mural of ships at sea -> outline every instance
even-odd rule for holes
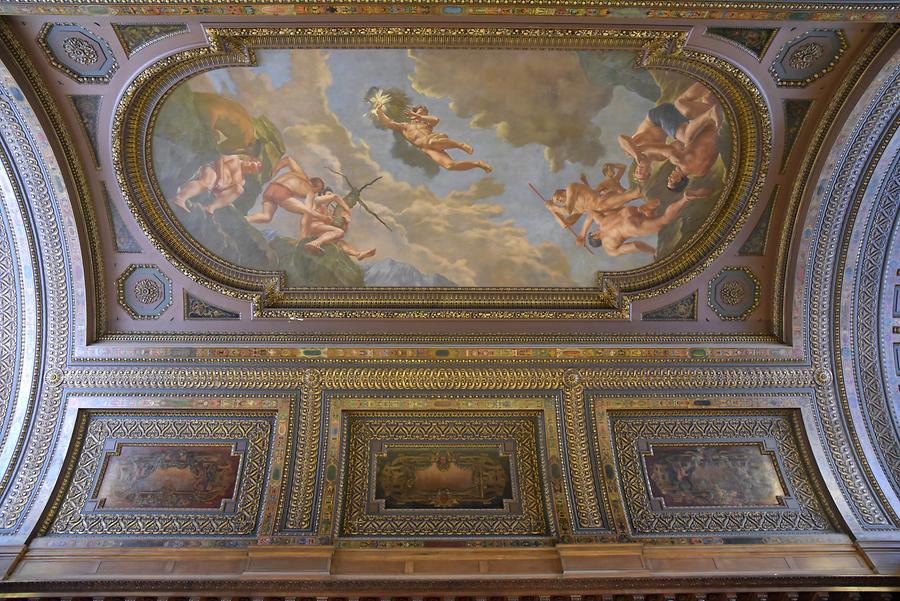
[[[264,50],[257,51],[258,66],[213,70],[179,83],[160,108],[152,137],[153,171],[171,212],[198,243],[227,262],[246,268],[285,272],[288,287],[586,287],[595,285],[597,271],[620,271],[645,266],[675,251],[704,224],[726,186],[732,134],[717,97],[707,86],[681,74],[635,68],[633,51],[432,50]]]

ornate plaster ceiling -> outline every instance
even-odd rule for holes
[[[704,569],[724,579],[745,569],[724,559],[710,568],[702,547],[782,545],[754,565],[762,575],[782,563],[793,577],[876,578],[897,566],[900,459],[898,440],[897,176],[900,64],[895,13],[886,5],[788,13],[776,6],[739,10],[572,6],[564,8],[367,4],[248,6],[238,15],[190,5],[60,6],[26,2],[6,7],[0,103],[3,217],[0,270],[3,340],[0,538],[12,588],[52,578],[91,579],[115,563],[108,546],[130,556],[119,577],[165,578],[199,562],[236,581],[257,573],[348,577],[426,578],[438,574],[423,548],[465,546],[446,569],[466,574],[516,574],[515,560],[478,554],[502,546],[546,580],[582,572],[599,582],[603,561],[622,562],[615,574],[663,576]],[[165,562],[152,554],[165,544],[196,548]],[[379,561],[366,554],[371,547],[390,549]],[[202,555],[227,545],[235,556]]]

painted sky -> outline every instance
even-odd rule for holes
[[[385,50],[259,50],[258,67],[221,69],[192,79],[192,89],[216,91],[236,98],[254,115],[266,114],[284,132],[287,148],[311,175],[320,175],[340,192],[347,192],[343,183],[324,169],[327,165],[350,175],[357,185],[380,175],[385,177],[363,195],[396,228],[393,234],[357,208],[347,239],[356,247],[376,246],[379,260],[388,257],[410,263],[426,274],[440,273],[462,286],[593,286],[597,270],[626,270],[647,264],[651,258],[645,254],[609,257],[600,248],[592,255],[574,244],[574,235],[560,227],[528,186],[529,181],[547,195],[586,174],[595,185],[603,162],[627,162],[615,138],[621,133],[631,133],[655,103],[621,85],[603,85],[587,79],[579,67],[577,53],[564,51]],[[433,177],[391,155],[393,132],[373,126],[365,96],[370,87],[401,89],[441,120],[435,129],[474,146],[474,157],[489,162],[495,171],[441,171]],[[282,212],[269,227],[283,234],[296,235],[296,217]],[[460,151],[449,151],[455,159],[466,156]]]

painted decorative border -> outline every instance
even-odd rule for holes
[[[209,47],[184,51],[159,62],[142,72],[125,92],[115,112],[113,131],[115,169],[128,203],[159,250],[180,267],[184,274],[219,292],[253,301],[258,316],[320,318],[429,318],[568,319],[627,318],[629,302],[673,289],[710,263],[736,232],[755,202],[761,185],[756,176],[756,166],[765,162],[771,147],[770,119],[759,89],[745,74],[732,65],[711,56],[682,48],[686,36],[680,32],[643,30],[637,31],[584,29],[434,28],[369,27],[365,28],[249,29],[208,29]],[[286,289],[279,273],[250,271],[227,263],[197,245],[160,200],[161,196],[151,172],[149,181],[143,178],[146,146],[158,108],[174,82],[199,71],[231,65],[253,64],[255,55],[250,50],[255,47],[461,47],[627,49],[643,50],[642,66],[690,73],[718,91],[736,132],[732,150],[739,158],[737,170],[731,174],[727,193],[719,201],[708,224],[683,245],[684,249],[649,266],[627,272],[598,274],[598,289],[571,288],[561,289],[522,288],[466,289]]]
[[[184,34],[189,32],[189,26],[185,23],[162,22],[160,23],[142,23],[112,23],[112,27],[119,42],[125,52],[127,57],[130,58],[137,53],[155,43],[175,36]],[[128,39],[128,28],[140,28],[146,35],[134,44]],[[161,27],[165,30],[154,35],[149,31],[154,27]]]
[[[738,27],[729,28],[713,27],[707,27],[703,35],[724,42],[749,54],[761,63],[763,59],[769,50],[780,29],[776,27],[772,28]],[[769,37],[761,49],[757,51],[735,39],[726,36],[715,30],[720,29],[735,29],[758,30],[762,29],[769,32]]]
[[[450,4],[442,0],[402,0],[374,3],[357,2],[323,3],[316,0],[253,2],[237,5],[229,0],[172,0],[167,7],[146,1],[119,2],[115,0],[96,0],[89,5],[68,4],[62,0],[21,0],[1,3],[4,14],[53,14],[78,16],[114,15],[167,17],[175,15],[203,15],[257,17],[310,15],[358,19],[362,15],[468,17],[509,15],[545,19],[556,17],[604,17],[618,19],[650,18],[668,20],[801,21],[845,21],[890,22],[900,18],[900,13],[891,2],[843,3],[796,1],[746,2],[702,0],[665,2],[661,0],[610,0],[597,7],[589,0],[572,0],[561,6],[532,5],[520,0],[467,0]]]

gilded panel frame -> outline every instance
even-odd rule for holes
[[[549,476],[547,466],[543,410],[509,409],[501,411],[443,410],[393,411],[342,411],[342,457],[337,497],[341,500],[335,520],[335,533],[341,539],[413,539],[432,538],[441,540],[463,538],[516,539],[520,538],[552,540],[557,533],[553,515],[551,496],[546,492]],[[476,440],[468,437],[488,435],[496,443],[496,436],[507,437],[514,449],[512,462],[519,465],[509,475],[515,480],[513,493],[522,511],[481,511],[449,514],[445,511],[397,511],[392,515],[374,515],[366,509],[366,497],[373,482],[366,483],[368,467],[367,440],[354,437],[350,430],[360,430],[373,441],[384,441],[380,436],[407,436],[419,434],[436,437],[428,442],[465,445]]]
[[[589,393],[585,396],[591,407],[593,445],[599,464],[606,467],[607,477],[603,482],[614,510],[617,529],[634,539],[668,537],[677,538],[701,536],[735,540],[748,536],[773,540],[808,538],[823,540],[842,538],[845,524],[833,506],[828,484],[818,468],[820,462],[814,442],[810,445],[806,440],[814,429],[810,400],[803,395],[670,395],[602,395]],[[637,448],[644,439],[639,427],[624,434],[614,432],[615,421],[631,417],[641,423],[655,421],[668,423],[652,442],[660,444],[690,441],[705,444],[735,444],[739,442],[760,445],[773,451],[779,476],[786,485],[787,498],[783,506],[763,509],[732,507],[662,509],[653,502]],[[680,419],[691,432],[680,432],[673,420]],[[810,528],[791,527],[792,524],[814,524]]]
[[[302,408],[297,417],[297,447],[292,456],[295,469],[285,479],[278,512],[280,522],[275,535],[284,537],[310,536],[319,544],[331,544],[337,532],[346,439],[342,429],[344,412],[358,411],[408,412],[413,415],[425,412],[482,412],[493,414],[530,412],[541,415],[543,441],[539,442],[546,461],[539,469],[546,471],[544,491],[548,498],[545,509],[548,520],[557,522],[549,527],[559,541],[572,542],[571,521],[573,496],[571,476],[561,468],[569,461],[571,422],[578,422],[562,407],[563,399],[558,380],[547,374],[532,381],[508,381],[511,374],[498,372],[497,386],[472,386],[473,382],[462,373],[446,376],[443,386],[436,387],[423,380],[420,386],[415,385],[413,373],[405,380],[380,379],[384,386],[366,387],[369,376],[358,370],[308,370],[302,397]],[[341,545],[367,545],[365,541],[342,540]],[[502,386],[503,382],[513,385],[508,388]]]
[[[204,539],[227,538],[251,539],[264,537],[272,533],[274,511],[285,468],[285,460],[291,438],[291,418],[295,404],[293,396],[231,395],[212,397],[201,394],[160,396],[94,394],[68,396],[69,409],[62,429],[70,434],[70,452],[63,466],[57,487],[48,503],[37,531],[39,535],[73,541],[87,537],[108,537],[110,545],[127,538],[197,538]],[[241,493],[235,492],[236,505],[226,507],[227,511],[154,509],[109,511],[91,506],[90,496],[100,482],[107,452],[102,443],[90,445],[89,425],[92,417],[122,420],[120,430],[128,435],[115,437],[116,442],[174,445],[183,440],[187,446],[195,442],[223,444],[243,435],[248,443],[239,473]],[[59,520],[67,514],[72,528],[58,528]],[[168,427],[174,419],[182,421],[182,429]],[[85,472],[82,458],[86,453],[88,468]]]
[[[209,28],[209,46],[178,52],[148,67],[127,87],[115,111],[112,131],[114,164],[123,195],[153,244],[189,277],[221,293],[253,301],[255,315],[269,317],[340,318],[565,319],[627,319],[631,301],[660,294],[679,286],[707,266],[735,235],[758,198],[762,182],[756,170],[767,162],[771,149],[771,119],[761,91],[744,72],[721,58],[686,48],[684,31],[489,27],[352,27],[262,28]],[[726,189],[707,221],[678,251],[648,266],[625,272],[598,272],[596,288],[434,288],[412,289],[380,288],[286,288],[282,273],[246,269],[229,263],[201,248],[176,220],[164,202],[149,165],[150,137],[159,108],[177,81],[194,74],[226,66],[255,65],[255,47],[320,48],[383,47],[599,49],[639,51],[639,66],[688,73],[715,90],[734,129],[732,152],[738,166],[728,177]]]

